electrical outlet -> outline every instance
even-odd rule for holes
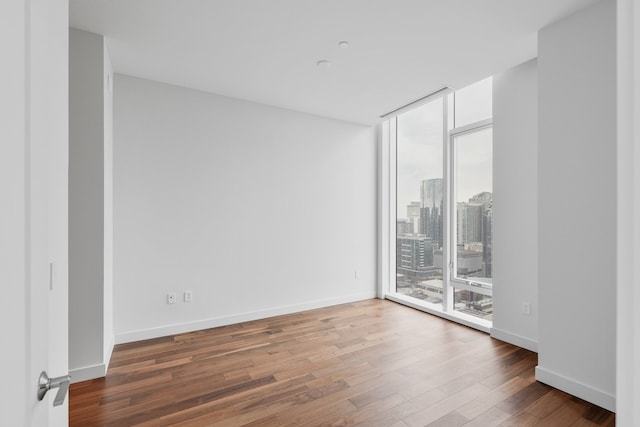
[[[177,301],[177,294],[174,292],[170,293],[167,293],[167,304],[175,304]]]
[[[188,290],[185,290],[184,293],[184,302],[191,302],[193,298],[193,294],[192,291]]]
[[[523,302],[522,305],[522,314],[525,315],[529,316],[531,313],[531,306],[529,302]]]

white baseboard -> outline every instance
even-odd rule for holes
[[[107,365],[104,363],[70,370],[69,374],[71,377],[71,383],[75,383],[92,379],[104,377],[107,371]]]
[[[490,326],[491,322],[457,311],[450,312],[446,312],[442,310],[441,306],[424,301],[417,300],[411,297],[399,294],[389,293],[385,295],[385,299],[396,302],[433,315],[461,324],[470,328],[478,330],[486,333],[490,333]]]
[[[491,328],[490,335],[494,338],[517,346],[538,353],[538,345],[537,341],[500,329],[495,328]]]
[[[614,395],[562,375],[539,366],[536,366],[535,373],[536,380],[566,392],[610,411],[615,412],[616,408],[616,399]]]
[[[106,375],[115,344],[115,338],[113,334],[109,337],[109,339],[106,350],[105,355],[104,365],[106,366],[105,372],[105,376]]]
[[[138,341],[206,329],[276,316],[294,313],[302,311],[376,298],[376,291],[349,295],[340,297],[268,309],[258,311],[207,319],[196,321],[170,325],[147,329],[120,333],[115,335],[115,343],[119,344]]]
[[[71,377],[71,383],[75,383],[98,378],[105,377],[107,372],[114,347],[114,336],[112,335],[109,339],[105,352],[103,363],[75,369],[70,369],[69,373]]]

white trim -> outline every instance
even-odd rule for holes
[[[449,133],[448,150],[449,160],[448,165],[450,169],[447,176],[450,178],[447,192],[448,202],[446,204],[450,210],[448,218],[450,223],[450,238],[451,246],[449,249],[449,277],[446,283],[451,287],[465,289],[477,293],[493,297],[493,284],[476,280],[457,277],[457,266],[458,262],[457,257],[457,205],[455,188],[457,181],[457,151],[456,138],[489,129],[493,129],[493,119],[490,118],[452,129]],[[479,283],[479,287],[470,286],[472,282]],[[493,135],[492,137],[492,152],[493,150]]]
[[[616,406],[616,421],[622,426],[640,426],[640,407],[637,403],[640,398],[640,367],[637,362],[640,355],[640,316],[637,309],[640,303],[640,194],[640,173],[633,167],[640,162],[640,125],[636,119],[640,111],[640,55],[637,50],[640,45],[640,6],[633,0],[618,0],[616,5],[617,11],[617,188],[617,302]]]
[[[492,296],[493,292],[493,289],[491,285],[485,282],[476,281],[469,279],[461,279],[456,277],[452,277],[450,281],[452,288],[464,289],[465,290],[483,295]],[[480,286],[474,286],[469,283],[476,283]]]
[[[450,207],[449,202],[451,195],[451,166],[450,162],[451,152],[449,142],[448,144],[450,128],[454,123],[455,109],[455,92],[452,97],[448,96],[443,98],[442,142],[443,166],[442,181],[443,179],[443,192],[442,211],[441,213],[443,225],[442,233],[443,237],[442,254],[443,266],[442,264],[443,296],[443,300],[442,304],[443,312],[454,312],[454,297],[453,288],[451,285],[452,269],[451,246],[456,246],[455,241],[451,239],[451,232],[452,228],[450,218]],[[450,97],[452,101],[449,107]],[[450,109],[452,113],[450,118]]]
[[[106,376],[107,369],[107,365],[103,364],[99,364],[75,369],[69,371],[69,375],[71,376],[71,383],[75,383],[89,380],[104,377]]]
[[[397,234],[397,116],[389,121],[389,146],[388,157],[389,179],[388,184],[389,192],[388,203],[389,201],[388,212],[389,221],[388,228],[388,239],[389,243],[388,250],[388,257],[386,261],[388,265],[388,270],[386,291],[385,295],[391,292],[395,292],[396,286],[396,274],[397,269],[396,260],[397,242],[396,244]]]
[[[402,294],[387,294],[385,298],[391,301],[399,303],[424,312],[430,314],[443,318],[486,333],[490,333],[491,322],[462,313],[454,310],[447,312],[442,310],[439,305],[432,304],[401,295]]]
[[[107,349],[104,362],[105,367],[105,376],[108,369],[112,355],[115,344],[115,338],[113,334],[110,334],[108,343],[107,344]]]
[[[390,139],[389,135],[390,129],[389,121],[385,121],[378,126],[378,202],[378,258],[377,297],[383,299],[389,288],[389,267],[390,233],[390,215],[389,210],[390,204],[389,200],[390,192],[390,174],[389,161]]]
[[[362,293],[347,295],[341,297],[279,307],[257,311],[201,320],[194,321],[141,330],[131,331],[115,334],[115,340],[116,344],[120,344],[190,332],[244,322],[262,319],[309,310],[376,298],[376,292],[372,285],[372,291]]]
[[[115,344],[115,337],[111,335],[107,344],[104,363],[69,370],[69,374],[71,377],[71,383],[75,383],[98,378],[105,377],[107,373],[108,368]]]
[[[436,99],[443,98],[455,91],[450,86],[445,86],[423,97],[409,103],[405,105],[380,116],[381,119],[389,120],[394,118],[401,114],[417,108]]]
[[[558,373],[548,370],[538,365],[535,370],[535,376],[536,380],[566,392],[570,394],[592,403],[610,411],[615,411],[616,407],[616,400],[613,394],[597,389],[588,385],[572,379]]]
[[[490,331],[490,336],[494,338],[517,346],[538,353],[538,342],[529,338],[507,331],[500,329],[492,327]]]
[[[459,127],[453,128],[449,133],[450,138],[455,136],[459,136],[468,133],[472,133],[483,129],[488,128],[493,126],[493,119],[489,118],[475,122]]]

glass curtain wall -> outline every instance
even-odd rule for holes
[[[444,211],[443,138],[444,99],[439,98],[397,117],[397,147],[396,156],[397,165],[396,208],[396,292],[403,295],[441,305],[443,297],[443,231]]]
[[[492,107],[491,103],[492,81],[487,79],[457,91],[441,96],[393,118],[395,147],[396,195],[395,283],[391,293],[407,298],[415,304],[446,312],[457,312],[490,321],[492,314],[491,234],[492,222]]]

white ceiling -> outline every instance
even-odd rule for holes
[[[116,72],[174,84],[233,97],[358,123],[371,124],[380,116],[444,86],[459,88],[536,56],[537,30],[595,1],[591,0],[70,0],[70,26],[106,36],[108,50]],[[331,60],[332,66],[326,69],[316,67],[316,61]],[[344,39],[351,44],[346,50],[337,46]]]

